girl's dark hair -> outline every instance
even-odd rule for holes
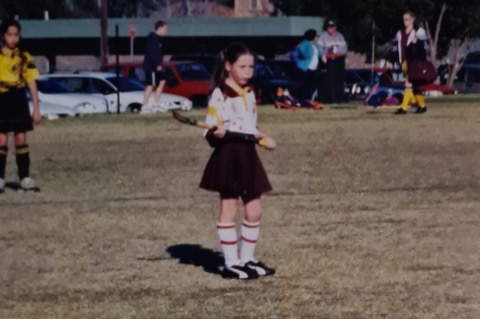
[[[251,51],[247,46],[242,43],[232,43],[225,49],[220,53],[220,59],[215,68],[212,85],[215,87],[220,86],[225,80],[229,76],[225,69],[225,65],[228,61],[230,64],[234,64],[240,56],[245,55],[254,55]]]
[[[13,26],[16,27],[21,33],[21,27],[20,23],[16,20],[15,19],[7,18],[8,19],[4,19],[0,25],[0,35],[2,36],[6,34],[8,30],[9,27]]]
[[[309,40],[307,41],[312,41],[317,37],[317,33],[316,30],[312,29],[307,29],[309,30],[305,31],[304,35],[304,39]]]

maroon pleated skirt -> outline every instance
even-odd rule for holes
[[[19,132],[33,131],[33,124],[25,89],[23,88],[13,88],[8,91],[0,93],[0,133]]]
[[[223,143],[216,147],[206,166],[201,180],[200,187],[206,190],[224,193],[237,194],[240,196],[244,195],[261,194],[271,191],[272,188],[264,168],[256,151],[255,144],[241,142]]]

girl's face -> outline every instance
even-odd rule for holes
[[[406,13],[408,14],[404,14],[403,17],[404,26],[405,28],[409,28],[413,26],[414,20],[414,16],[413,18],[410,14]]]
[[[232,64],[226,61],[225,67],[228,73],[230,78],[235,81],[238,85],[242,86],[246,85],[253,75],[254,69],[254,57],[250,54],[246,54],[239,56],[236,62]]]
[[[18,28],[15,26],[10,26],[7,30],[7,31],[3,36],[2,34],[2,39],[3,45],[10,49],[15,49],[17,46],[19,42],[20,36]]]

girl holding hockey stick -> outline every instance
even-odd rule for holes
[[[20,188],[26,191],[38,190],[34,181],[29,175],[30,163],[29,148],[26,139],[26,132],[33,130],[33,124],[39,124],[41,119],[37,89],[35,80],[38,76],[38,72],[34,64],[31,56],[27,52],[18,50],[21,28],[19,23],[15,20],[11,19],[5,19],[0,26],[0,33],[2,44],[0,51],[0,192],[3,192],[5,188],[5,172],[8,149],[8,134],[13,131],[16,151],[16,159],[20,184]],[[29,89],[33,107],[33,114],[30,113],[29,105],[26,95],[26,88]]]
[[[225,264],[222,274],[222,278],[254,279],[260,276],[273,275],[275,270],[258,261],[253,257],[259,234],[261,215],[261,207],[260,198],[262,194],[272,189],[265,171],[258,156],[253,142],[238,138],[236,133],[250,134],[264,140],[264,147],[268,149],[274,149],[276,145],[275,141],[267,135],[257,129],[257,115],[254,91],[247,85],[254,72],[254,56],[244,44],[236,43],[229,46],[224,50],[214,76],[214,89],[211,96],[205,122],[213,128],[206,132],[206,137],[208,141],[215,149],[204,171],[200,188],[220,193],[220,211],[217,223],[217,232],[225,259]],[[245,213],[240,232],[240,240],[238,240],[235,222],[238,198],[242,199]],[[238,241],[240,241],[240,253],[238,253]]]

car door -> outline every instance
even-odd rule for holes
[[[465,93],[480,93],[480,69],[474,68],[468,68],[465,77]]]

